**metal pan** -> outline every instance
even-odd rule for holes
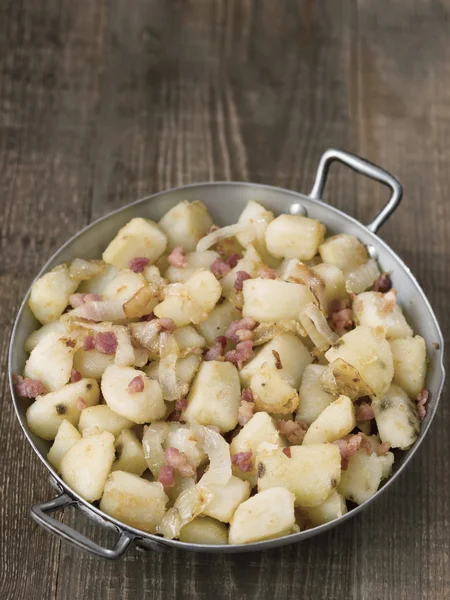
[[[27,305],[29,294],[25,297],[16,320],[10,345],[9,364],[10,385],[14,405],[20,424],[33,449],[49,471],[51,480],[59,493],[56,498],[31,507],[31,517],[43,527],[79,548],[102,558],[115,559],[122,555],[132,542],[143,548],[162,551],[172,548],[211,553],[236,553],[268,549],[300,541],[323,532],[349,519],[364,509],[394,482],[417,450],[426,435],[436,411],[445,378],[443,363],[443,338],[435,316],[426,297],[409,269],[395,253],[376,235],[379,228],[394,212],[401,200],[402,190],[400,183],[386,171],[356,156],[340,150],[327,150],[321,158],[311,193],[306,195],[270,186],[249,183],[225,182],[194,184],[162,192],[142,199],[92,223],[66,243],[44,266],[38,277],[56,265],[76,257],[92,258],[100,256],[104,248],[121,226],[133,217],[140,216],[158,220],[173,206],[181,200],[200,200],[207,206],[215,222],[225,224],[235,222],[247,202],[251,199],[261,201],[266,208],[276,213],[306,214],[323,222],[329,233],[346,233],[355,235],[366,245],[372,257],[377,258],[382,270],[392,272],[399,300],[414,331],[425,338],[430,361],[426,385],[431,392],[431,400],[427,416],[423,422],[419,438],[409,451],[398,454],[392,475],[372,498],[340,518],[328,524],[280,538],[244,545],[199,545],[164,539],[130,527],[107,515],[83,499],[65,484],[46,459],[50,443],[36,437],[28,430],[25,415],[29,402],[15,394],[12,383],[12,373],[22,373],[26,357],[24,343],[27,337],[38,325]],[[334,161],[339,161],[359,173],[377,181],[389,188],[391,193],[389,201],[370,224],[365,225],[321,201],[330,164]],[[74,505],[103,527],[113,528],[118,534],[116,545],[110,549],[102,547],[67,525],[55,519],[51,514],[70,505]]]

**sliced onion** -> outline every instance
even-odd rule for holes
[[[160,528],[168,529],[173,537],[179,537],[182,527],[191,521],[201,513],[213,498],[214,494],[208,488],[198,485],[190,487],[182,492],[175,501],[173,508],[179,513],[177,517],[173,510],[170,515],[166,514],[161,523]]]
[[[176,374],[176,364],[179,357],[179,349],[174,336],[169,332],[163,331],[160,335],[160,359],[158,375],[163,394],[163,398],[168,401],[173,401],[178,399],[187,393],[187,385],[179,383]]]
[[[346,277],[345,287],[347,292],[350,293],[358,294],[366,290],[371,287],[380,275],[380,272],[377,264],[375,260],[369,259],[366,263],[361,265],[354,270],[348,273]]]
[[[325,284],[319,274],[306,264],[300,261],[296,265],[296,277],[288,277],[288,281],[295,283],[299,283],[308,286],[316,301],[320,309],[323,310],[326,305],[325,290]]]
[[[181,518],[178,509],[171,507],[165,514],[159,525],[157,528],[157,532],[165,537],[165,538],[172,539],[179,537],[182,525],[181,524]]]
[[[257,233],[254,225],[247,223],[237,223],[216,230],[202,238],[198,243],[196,249],[197,252],[202,252],[207,250],[221,240],[233,237],[244,232],[252,234],[253,232],[253,239],[256,237]]]
[[[153,319],[150,321],[136,323],[132,323],[129,325],[132,337],[137,341],[139,345],[148,350],[155,356],[159,355],[159,337],[161,329],[158,319]]]
[[[362,379],[357,369],[342,359],[339,358],[329,364],[319,379],[324,390],[335,395],[342,394],[349,397],[351,400],[362,396],[373,396],[373,391]]]
[[[112,330],[117,339],[117,346],[114,363],[121,367],[134,365],[135,359],[135,351],[132,345],[128,328],[124,326],[113,326]]]
[[[326,350],[338,340],[339,336],[331,330],[324,315],[315,304],[309,303],[305,307],[300,314],[300,321],[312,341],[317,348],[322,351]]]
[[[102,272],[105,267],[105,263],[98,261],[94,260],[90,261],[78,258],[74,259],[70,265],[69,272],[70,277],[80,280],[89,280],[97,276]]]
[[[269,341],[279,334],[287,332],[293,332],[302,337],[306,337],[307,333],[301,324],[295,320],[282,320],[275,323],[260,323],[253,331],[253,339],[252,337],[253,346],[261,345]]]
[[[147,363],[149,360],[149,354],[148,350],[145,349],[140,347],[134,347],[134,360],[133,365],[137,367],[144,367]]]
[[[145,459],[149,468],[156,480],[159,476],[159,472],[165,461],[162,445],[169,432],[169,424],[165,422],[155,422],[145,427],[142,442]]]
[[[153,285],[147,283],[140,288],[136,293],[123,304],[124,312],[127,318],[132,318],[141,317],[152,312],[153,308],[158,304],[157,293]]]
[[[66,314],[71,316],[68,318],[79,317],[98,322],[103,321],[114,321],[122,319],[126,317],[123,306],[121,301],[114,299],[106,299],[108,300],[93,301],[87,302]]]
[[[231,477],[232,473],[230,450],[230,446],[219,433],[209,428],[194,423],[190,426],[194,434],[200,442],[209,459],[209,469],[200,480],[199,485],[205,486],[212,485],[225,485]]]

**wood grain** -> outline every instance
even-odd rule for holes
[[[405,187],[405,200],[396,217],[381,234],[418,276],[446,333],[450,328],[447,306],[450,285],[447,270],[449,224],[450,50],[447,42],[450,5],[447,1],[394,0],[388,4],[359,0],[278,0],[173,0],[91,1],[46,0],[0,1],[0,285],[0,358],[5,366],[10,331],[20,300],[41,264],[67,238],[91,220],[152,191],[195,181],[233,179],[263,182],[308,192],[320,153],[332,145],[353,150],[396,173]],[[232,599],[309,597],[315,600],[444,599],[450,597],[450,471],[450,443],[446,429],[450,408],[442,401],[435,424],[417,456],[396,485],[360,516],[332,531],[304,543],[259,554],[215,556],[170,552],[159,554],[132,550],[116,564],[93,559],[59,542],[30,522],[28,507],[53,495],[46,473],[23,438],[11,407],[4,368],[0,380],[3,399],[0,428],[3,450],[0,456],[0,598],[7,600],[182,599]],[[383,190],[334,166],[326,201],[367,222],[386,199]],[[103,544],[112,544],[111,535],[99,531],[81,515],[70,511],[63,519]]]

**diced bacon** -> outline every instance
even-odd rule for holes
[[[374,291],[379,292],[385,293],[390,291],[392,287],[392,283],[391,278],[389,273],[383,273],[375,282],[373,286]]]
[[[257,322],[253,318],[249,317],[244,318],[239,320],[232,321],[227,329],[225,333],[225,337],[236,343],[242,341],[246,341],[252,338],[253,334],[253,329],[257,326]]]
[[[377,446],[376,451],[377,456],[382,456],[386,455],[389,451],[390,449],[390,444],[387,442],[383,442]]]
[[[92,350],[95,348],[94,337],[95,336],[90,335],[88,335],[84,337],[83,342],[83,349],[86,351]]]
[[[24,378],[20,376],[14,375],[13,378],[14,387],[17,394],[25,398],[35,398],[40,395],[46,394],[48,390],[44,383],[41,380],[28,378]]]
[[[139,393],[143,391],[144,389],[144,381],[142,375],[138,375],[132,379],[128,385],[128,391],[133,394],[134,393]]]
[[[97,351],[103,354],[108,354],[106,355],[114,354],[116,351],[118,343],[116,335],[112,332],[100,332],[95,335],[94,340],[94,346]]]
[[[210,270],[217,279],[221,278],[228,274],[231,270],[230,265],[226,261],[219,257],[210,265]]]
[[[251,275],[248,272],[244,271],[237,271],[236,275],[236,279],[234,285],[234,289],[237,291],[242,291],[244,281],[251,279]]]
[[[176,410],[181,411],[185,410],[187,408],[188,402],[186,398],[184,397],[182,398],[181,398],[176,401],[175,408]]]
[[[248,450],[247,452],[239,452],[231,456],[231,460],[232,464],[236,465],[240,470],[244,472],[248,472],[252,470],[253,466],[251,461],[252,455],[252,450]]]
[[[380,304],[379,311],[387,313],[391,313],[394,309],[396,305],[396,300],[397,292],[395,289],[391,289],[391,290],[383,295],[382,300]]]
[[[374,412],[372,407],[369,402],[362,402],[356,409],[356,421],[360,422],[369,421],[375,418]]]
[[[242,390],[241,395],[241,400],[243,401],[250,402],[254,402],[253,392],[252,392],[251,388],[246,388]]]
[[[85,294],[79,293],[73,293],[69,298],[69,302],[72,307],[76,308],[90,302],[99,301],[103,298],[97,294],[89,293]]]
[[[369,441],[363,433],[346,436],[347,437],[335,441],[332,443],[338,446],[341,454],[341,465],[343,470],[346,470],[348,465],[348,460],[360,449],[364,449],[368,454],[372,454],[372,447]]]
[[[291,458],[291,449],[290,447],[286,447],[284,448],[283,448],[282,452],[289,458]]]
[[[175,247],[172,251],[167,258],[168,262],[173,266],[177,268],[184,268],[188,266],[188,262],[185,255],[185,250],[181,247]]]
[[[227,264],[232,268],[234,268],[237,264],[240,259],[241,259],[241,255],[237,253],[232,253],[226,260]]]
[[[73,383],[80,381],[82,378],[82,376],[80,372],[74,369],[72,369],[71,374],[70,381]]]
[[[175,483],[175,469],[170,466],[163,466],[160,470],[158,480],[164,487],[173,487]]]
[[[207,361],[218,360],[223,360],[225,349],[227,342],[225,336],[218,336],[214,345],[206,351],[203,358]]]
[[[338,335],[342,335],[353,328],[354,322],[353,312],[350,307],[350,299],[340,300],[335,299],[330,304],[329,310],[332,323],[332,327]]]
[[[280,420],[277,424],[278,429],[281,434],[285,436],[288,441],[292,444],[296,445],[300,445],[303,441],[303,439],[308,428],[308,425],[302,421],[284,420]]]
[[[176,329],[176,324],[171,318],[165,317],[163,317],[159,319],[159,325],[161,329],[161,331],[165,331],[172,332]]]
[[[417,406],[419,418],[422,420],[424,419],[427,413],[427,404],[429,401],[430,397],[430,393],[428,389],[425,388],[418,394],[417,399]]]
[[[265,266],[258,270],[258,276],[259,278],[272,279],[276,279],[278,278],[278,274],[275,269],[269,267],[265,265]]]
[[[255,406],[253,401],[250,402],[245,400],[241,400],[240,405],[238,409],[238,421],[239,425],[243,426],[247,424],[252,418],[254,414]]]
[[[136,257],[132,259],[131,259],[128,264],[129,269],[135,272],[136,273],[142,273],[149,263],[149,258],[145,257]]]
[[[85,401],[82,397],[78,397],[76,403],[77,408],[81,411],[85,409],[87,406],[86,402]]]
[[[164,457],[167,465],[179,471],[180,475],[184,477],[191,477],[195,475],[195,470],[193,466],[189,463],[187,458],[185,454],[177,449],[178,448],[170,447],[165,450]]]
[[[225,354],[225,361],[231,362],[237,364],[240,369],[242,364],[254,356],[253,349],[253,341],[247,341],[239,342],[234,350],[231,350]]]

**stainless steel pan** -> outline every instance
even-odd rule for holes
[[[378,259],[382,270],[392,272],[399,299],[414,330],[425,338],[430,362],[426,385],[431,392],[431,400],[427,416],[423,422],[419,439],[409,451],[398,454],[392,475],[372,498],[332,523],[281,538],[245,545],[215,546],[191,544],[168,540],[134,529],[112,518],[84,500],[65,484],[46,459],[49,443],[33,435],[27,428],[25,413],[29,403],[15,394],[11,378],[13,373],[22,373],[26,357],[24,341],[38,325],[27,305],[28,293],[21,307],[15,324],[10,345],[9,366],[10,383],[14,406],[21,426],[33,449],[50,473],[51,481],[59,492],[58,497],[31,507],[31,517],[43,527],[67,541],[92,554],[104,558],[115,559],[122,555],[132,542],[143,548],[162,551],[174,548],[203,552],[234,553],[261,550],[297,542],[325,531],[349,519],[365,508],[394,482],[417,450],[426,435],[437,408],[445,377],[443,362],[443,338],[434,314],[426,297],[409,269],[393,251],[376,235],[379,228],[394,212],[401,200],[402,190],[400,183],[386,171],[354,155],[338,150],[328,150],[322,155],[311,194],[305,195],[271,186],[234,182],[200,183],[162,192],[142,199],[94,222],[71,239],[46,263],[38,277],[56,265],[76,257],[97,258],[122,225],[136,215],[158,220],[174,205],[184,199],[197,199],[206,204],[215,222],[221,224],[235,223],[248,200],[254,199],[262,202],[266,208],[276,213],[306,214],[323,222],[330,233],[344,232],[355,235],[368,247],[370,254]],[[365,225],[321,201],[329,167],[333,161],[338,161],[358,172],[387,186],[391,193],[389,201],[373,221]],[[102,547],[52,516],[53,512],[73,504],[102,526],[117,530],[118,538],[115,547],[110,549]]]

